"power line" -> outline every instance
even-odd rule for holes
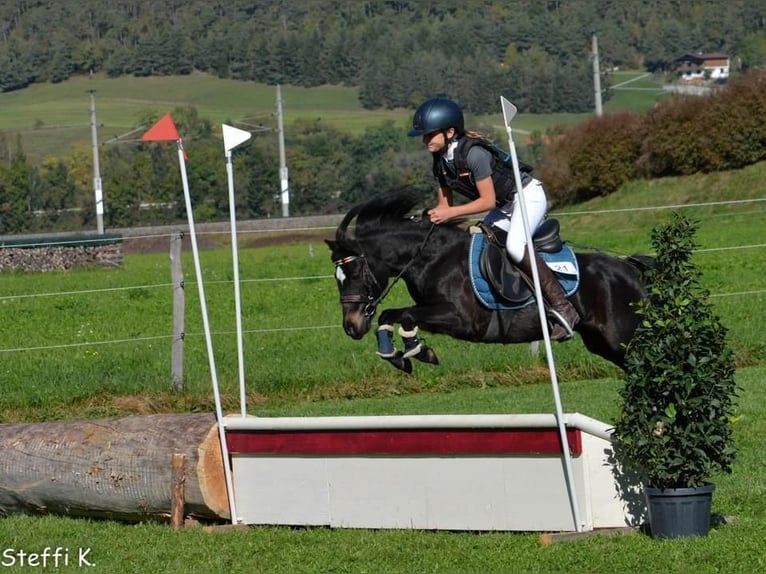
[[[766,202],[766,198],[752,198],[754,199],[735,200],[711,202],[707,202],[680,204],[659,206],[635,207],[585,211],[578,211],[556,212],[556,216],[584,215],[603,214],[618,213],[640,211],[653,211],[699,207],[709,207],[714,206],[744,204],[759,202]]]

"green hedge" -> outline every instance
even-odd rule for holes
[[[577,125],[551,145],[536,172],[545,185],[552,203],[560,205],[571,204],[614,192],[626,181],[638,178],[652,178],[736,169],[766,160],[766,70],[757,70],[731,80],[729,84],[704,96],[675,95],[663,100],[653,109],[643,113],[606,114]]]

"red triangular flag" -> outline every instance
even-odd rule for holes
[[[142,141],[177,141],[181,139],[170,113],[168,113],[147,131],[146,131],[142,137]]]

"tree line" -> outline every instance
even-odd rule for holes
[[[405,1],[383,0],[283,0],[279,1],[139,0],[62,2],[58,0],[14,0],[0,5],[0,91],[17,90],[36,82],[60,82],[74,75],[101,71],[112,77],[187,74],[197,70],[225,78],[306,87],[337,83],[359,87],[361,103],[368,108],[413,106],[426,96],[441,93],[457,98],[465,108],[476,113],[493,112],[500,94],[508,96],[526,113],[581,112],[593,109],[591,36],[598,34],[605,98],[608,94],[608,70],[615,67],[661,71],[686,52],[713,51],[736,55],[743,67],[766,64],[766,8],[761,0],[730,0],[723,9],[719,0],[447,0]]]
[[[426,195],[432,195],[434,190],[429,157],[419,140],[407,138],[401,127],[390,120],[355,136],[323,124],[320,120],[294,122],[284,136],[289,173],[290,215],[296,216],[338,212],[377,193],[408,184]],[[66,157],[48,157],[38,165],[26,160],[20,140],[6,142],[0,133],[0,149],[11,151],[0,165],[0,234],[95,228],[92,152],[88,146],[74,146]],[[104,223],[106,228],[169,224],[186,221],[185,204],[175,144],[142,142],[131,145],[100,146],[99,157],[105,208]],[[171,114],[184,141],[188,182],[197,221],[225,220],[229,212],[228,182],[223,158],[220,127],[200,116],[194,107],[175,108]],[[237,216],[243,219],[282,216],[279,192],[279,152],[275,133],[267,132],[255,136],[233,154]],[[152,125],[159,117],[147,117],[144,124]]]
[[[495,112],[500,94],[510,97],[524,112],[592,111],[592,70],[588,55],[592,32],[598,33],[602,70],[620,66],[661,70],[679,55],[696,50],[736,53],[744,69],[766,64],[766,10],[761,0],[731,0],[724,9],[714,0],[567,0],[483,0],[397,1],[317,0],[247,1],[171,0],[161,3],[144,0],[58,2],[53,0],[20,0],[0,3],[0,90],[22,89],[34,82],[55,82],[93,70],[112,75],[182,74],[197,70],[228,78],[305,86],[342,84],[357,85],[363,105],[369,108],[411,106],[437,92],[458,99],[468,112]],[[355,137],[313,120],[292,124],[286,134],[292,216],[336,212],[381,191],[408,184],[426,195],[434,193],[429,159],[420,142],[406,138],[399,127],[387,122]],[[95,227],[91,149],[74,147],[66,157],[51,157],[34,166],[26,159],[21,140],[7,141],[0,132],[4,160],[0,165],[0,234]],[[144,144],[101,147],[100,158],[106,209],[104,223],[108,227],[174,223],[185,219],[179,170],[172,145]],[[222,220],[228,213],[227,181],[222,164],[220,133],[192,107],[172,111],[187,148],[190,189],[198,221]],[[273,135],[259,135],[235,154],[238,213],[242,219],[282,215],[275,182],[279,181],[277,143]],[[583,192],[570,189],[576,177],[561,177],[560,200],[567,201]],[[539,166],[544,161],[545,147],[537,140],[524,158]],[[146,117],[140,122],[149,126],[159,118]]]
[[[678,96],[662,99],[652,110],[595,116],[568,129],[565,135],[543,146],[541,133],[533,136],[531,145],[518,145],[522,158],[536,165],[535,175],[544,182],[551,202],[556,205],[576,203],[611,193],[629,180],[737,169],[766,159],[766,132],[762,113],[766,108],[766,70],[753,70],[734,78],[728,85],[705,96]],[[407,138],[403,128],[390,120],[354,136],[313,119],[295,122],[284,138],[289,172],[290,214],[294,216],[341,212],[361,201],[398,187],[408,186],[434,201],[434,183],[429,154],[418,138]],[[19,144],[7,162],[0,163],[0,234],[92,228],[95,217],[91,180],[92,166],[88,148],[74,148],[68,158],[49,158],[40,165],[29,165]],[[133,145],[102,147],[105,224],[107,228],[184,222],[186,213],[175,144],[143,142]],[[189,185],[197,221],[225,220],[229,212],[228,184],[221,153],[221,133],[192,107],[174,109],[172,115],[185,144]],[[273,133],[260,134],[235,151],[234,164],[237,215],[241,218],[281,216],[278,146]],[[0,137],[0,149],[13,149]],[[145,124],[154,124],[158,117],[148,117]]]

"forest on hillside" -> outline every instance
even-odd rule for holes
[[[510,97],[525,113],[580,112],[593,110],[591,39],[597,34],[604,92],[608,97],[609,70],[618,67],[662,72],[677,58],[691,52],[722,52],[735,57],[735,63],[743,68],[766,64],[766,4],[761,0],[563,0],[272,0],[124,0],[105,2],[101,0],[10,0],[0,3],[0,91],[18,90],[37,82],[60,82],[74,75],[102,72],[110,76],[178,75],[201,71],[224,78],[309,87],[328,84],[357,85],[364,108],[412,107],[426,96],[441,93],[457,99],[469,112],[484,113],[494,109],[500,93]]]
[[[198,71],[230,79],[307,87],[330,84],[357,85],[364,108],[413,107],[424,97],[439,93],[454,97],[471,113],[495,112],[500,94],[510,98],[522,112],[590,112],[593,108],[591,37],[597,33],[605,97],[610,69],[625,68],[662,72],[679,56],[696,51],[729,53],[735,68],[732,81],[719,95],[689,100],[680,98],[647,114],[596,119],[549,145],[539,133],[526,151],[555,201],[560,204],[611,193],[626,179],[735,168],[766,159],[763,119],[766,95],[766,1],[757,0],[675,0],[424,0],[420,1],[362,0],[165,0],[7,0],[0,3],[0,91],[19,90],[38,82],[57,82],[93,72],[113,77],[186,74]],[[296,121],[286,133],[287,163],[290,168],[291,215],[333,214],[384,190],[406,185],[431,198],[434,188],[426,149],[389,122],[353,136],[316,121]],[[0,234],[91,229],[95,218],[91,150],[78,148],[35,164],[26,159],[21,138],[0,132],[0,147],[9,153],[0,167]],[[185,218],[173,148],[150,143],[131,146],[108,146],[101,155],[106,228],[173,223]],[[221,165],[220,142],[210,120],[189,107],[171,110],[190,156],[189,181],[197,221],[222,220],[228,213],[227,185]],[[238,215],[245,218],[279,216],[279,159],[276,146],[256,137],[236,156]],[[144,118],[148,126],[160,118]]]

